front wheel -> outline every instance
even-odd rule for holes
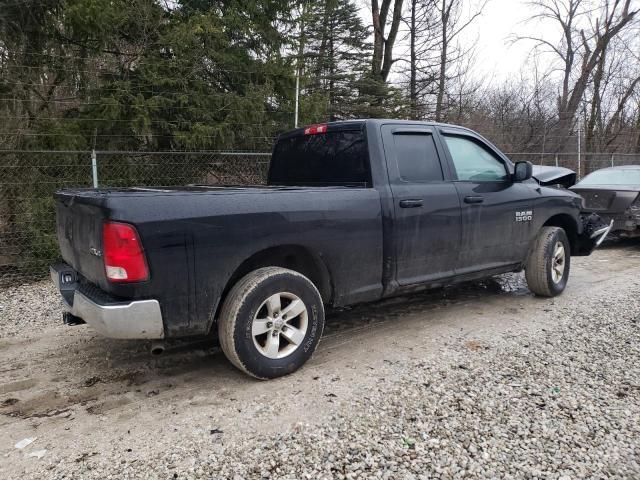
[[[218,329],[221,346],[228,359],[239,369],[252,376],[262,379],[274,378],[291,373],[299,368],[311,357],[317,346],[322,334],[324,323],[324,310],[321,296],[312,282],[301,273],[278,267],[265,267],[254,271],[239,280],[229,293],[223,305],[218,323]]]
[[[529,289],[538,296],[551,297],[557,296],[564,291],[568,280],[570,268],[570,245],[565,231],[558,227],[542,227],[533,245],[526,263],[525,274]]]

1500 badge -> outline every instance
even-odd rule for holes
[[[533,216],[533,212],[532,210],[529,210],[525,211],[516,211],[515,214],[515,221],[518,222],[528,222],[532,220]]]

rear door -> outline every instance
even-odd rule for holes
[[[442,162],[439,153],[438,140],[434,135],[433,129],[420,125],[391,125],[382,125],[382,135],[390,184],[394,205],[394,218],[392,232],[396,264],[396,279],[400,285],[417,284],[453,275],[460,241],[460,205],[457,192],[446,163]]]
[[[458,274],[494,268],[520,262],[525,258],[532,233],[534,199],[539,196],[533,183],[514,183],[511,178],[510,170],[506,159],[479,137],[466,130],[444,129],[440,131],[455,178],[455,186],[460,200],[462,215],[462,230],[460,250],[457,267]]]

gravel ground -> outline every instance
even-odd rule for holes
[[[35,474],[61,478],[403,478],[640,478],[640,355],[639,300],[625,291],[592,298],[574,307],[561,308],[555,324],[549,328],[515,335],[511,331],[490,342],[475,341],[443,345],[436,354],[407,363],[387,362],[378,388],[364,391],[321,424],[305,423],[284,432],[243,436],[191,428],[171,445],[156,437],[145,452],[139,452],[133,461],[116,445],[93,462],[69,460]],[[279,405],[269,405],[262,414],[267,415]]]
[[[62,321],[59,296],[50,280],[44,281],[7,288],[0,290],[0,339],[19,336],[28,336],[43,328],[50,328],[57,325],[62,325]],[[34,309],[38,310],[34,316]]]
[[[388,348],[381,348],[375,362],[348,344],[343,351],[328,339],[319,364],[310,365],[297,374],[262,384],[233,373],[219,380],[225,385],[203,384],[163,397],[162,389],[141,392],[146,401],[130,411],[113,407],[92,418],[71,407],[72,417],[62,406],[55,418],[26,419],[38,440],[18,459],[14,450],[0,450],[5,462],[22,461],[20,469],[7,469],[10,478],[98,479],[117,478],[274,478],[293,479],[372,478],[412,479],[431,478],[520,478],[525,479],[640,478],[640,298],[637,294],[640,281],[631,262],[640,263],[634,249],[633,255],[610,258],[609,252],[586,260],[575,283],[582,282],[555,300],[540,300],[519,292],[471,300],[466,304],[427,302],[431,318],[462,312],[470,318],[490,317],[484,324],[475,320],[470,331],[451,327],[450,319],[443,317],[446,327],[434,323],[430,346],[389,339]],[[15,316],[29,311],[5,292],[0,297],[0,303]],[[51,301],[51,291],[45,283],[30,288],[30,296]],[[47,308],[33,325],[37,327],[59,317]],[[384,337],[397,319],[375,327],[371,336]],[[86,331],[73,329],[84,348],[93,344]],[[48,448],[43,460],[27,459],[28,452]],[[602,282],[597,274],[605,268],[621,271]],[[91,431],[65,437],[86,420]],[[82,359],[88,377],[98,360]],[[3,333],[18,335],[22,327],[3,326]],[[159,372],[164,381],[178,382],[177,376]],[[373,307],[371,315],[387,315],[385,308]],[[210,396],[224,396],[223,402],[211,403]],[[407,311],[424,308],[419,302]],[[5,422],[0,429],[17,428]],[[84,381],[73,371],[76,383]],[[590,292],[586,298],[575,290]]]

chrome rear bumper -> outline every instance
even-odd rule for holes
[[[79,289],[73,270],[68,265],[60,264],[49,267],[52,280],[62,295],[62,301],[64,310],[83,320],[101,335],[112,338],[127,339],[164,339],[164,332],[162,316],[159,301],[151,299],[132,301],[106,301],[94,298]]]

